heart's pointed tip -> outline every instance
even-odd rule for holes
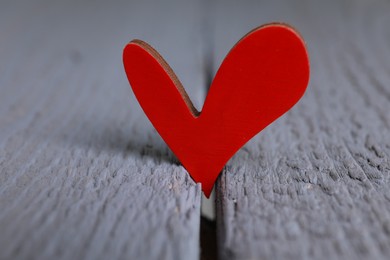
[[[211,194],[211,190],[206,190],[208,191],[204,190],[203,189],[204,194],[207,199],[209,199]]]
[[[203,183],[202,184],[202,190],[205,196],[208,198],[210,197],[214,184],[214,183],[209,184]]]

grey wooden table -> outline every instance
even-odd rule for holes
[[[117,1],[36,1],[0,2],[0,259],[197,259],[214,244],[203,243],[200,249],[201,186],[192,180],[146,119],[129,87],[123,70],[121,56],[124,45],[133,38],[140,38],[152,44],[170,64],[179,77],[197,108],[201,108],[211,79],[223,58],[236,41],[253,27],[273,21],[283,21],[296,26],[306,40],[311,60],[311,80],[306,94],[297,106],[258,135],[239,151],[227,165],[216,183],[216,211],[218,254],[221,259],[390,259],[390,50],[390,1],[274,1],[270,2],[221,0],[209,1]]]

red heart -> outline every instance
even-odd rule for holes
[[[209,196],[216,179],[226,163],[240,148],[255,135],[291,108],[302,96],[307,86],[309,78],[309,60],[303,39],[290,27],[283,24],[269,24],[252,30],[237,43],[228,54],[219,69],[213,81],[201,113],[195,109],[181,84],[169,66],[153,48],[139,40],[132,41],[124,49],[123,58],[125,70],[133,90],[142,108],[156,129],[196,182],[200,182],[205,195]]]

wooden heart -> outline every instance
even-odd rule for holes
[[[290,27],[284,24],[269,24],[254,29],[242,38],[227,55],[219,69],[212,83],[201,114],[195,109],[181,84],[170,67],[154,49],[144,42],[137,40],[131,42],[124,48],[123,59],[125,70],[131,86],[143,110],[158,132],[195,181],[201,183],[205,195],[209,196],[216,179],[226,163],[239,149],[255,135],[291,108],[303,96],[309,80],[309,61],[304,42],[300,36]]]

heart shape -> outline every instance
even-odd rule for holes
[[[124,48],[123,59],[125,70],[131,86],[142,108],[155,128],[196,182],[200,182],[205,195],[209,196],[216,179],[226,163],[239,149],[255,135],[287,111],[304,95],[309,79],[309,60],[303,39],[289,25],[273,23],[256,28],[243,37],[230,51],[221,65],[212,83],[201,113],[195,109],[181,84],[170,67],[154,49],[144,42],[137,40],[131,42]]]

